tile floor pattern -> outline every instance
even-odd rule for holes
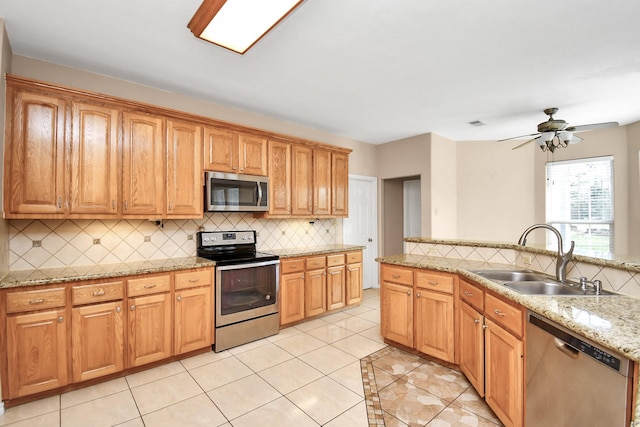
[[[284,329],[278,335],[219,353],[210,352],[89,387],[10,408],[0,418],[0,426],[23,427],[95,427],[106,426],[133,427],[296,426],[356,427],[373,425],[442,427],[447,426],[464,426],[493,427],[500,425],[461,374],[385,345],[379,331],[379,293],[377,289],[366,290],[360,306]]]

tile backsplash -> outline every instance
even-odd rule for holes
[[[405,253],[417,255],[438,256],[459,259],[507,264],[555,275],[556,257],[517,250],[501,248],[494,248],[466,245],[450,245],[437,243],[423,243],[405,242]],[[577,281],[582,276],[592,279],[598,279],[602,281],[604,289],[635,297],[640,297],[640,273],[583,262],[571,261],[567,270],[568,279]]]
[[[195,233],[200,230],[256,230],[259,251],[297,247],[308,247],[342,243],[342,219],[319,219],[310,224],[310,219],[260,219],[246,213],[205,213],[204,219],[182,220],[166,220],[161,224],[146,220],[9,220],[9,262],[11,271],[19,270],[102,264],[192,256],[196,255]]]

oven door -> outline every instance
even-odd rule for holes
[[[279,260],[266,261],[227,265],[216,267],[215,294],[215,326],[219,327],[271,314],[278,313],[278,303],[277,298],[279,286]]]

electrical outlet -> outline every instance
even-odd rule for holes
[[[435,254],[437,252],[435,246],[428,246],[427,249],[427,254]]]

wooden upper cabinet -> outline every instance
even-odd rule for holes
[[[64,145],[67,129],[67,101],[58,97],[19,90],[7,87],[7,114],[5,159],[9,161],[5,169],[5,216],[10,218],[15,214],[41,214],[43,218],[48,214],[63,214],[66,208],[64,173]]]
[[[267,155],[268,139],[263,136],[241,133],[238,135],[239,173],[250,175],[267,176]]]
[[[127,111],[123,115],[123,201],[122,212],[123,216],[154,216],[161,217],[164,211],[164,204],[165,148],[163,132],[164,119],[162,117]]]
[[[292,171],[291,144],[282,141],[274,140],[269,140],[269,147],[268,159],[269,167],[269,198],[269,214],[278,215],[287,215],[291,214],[292,181],[291,177]]]
[[[292,215],[306,215],[311,216],[313,213],[313,207],[312,203],[313,197],[313,149],[304,146],[294,145],[292,147]]]
[[[204,150],[205,154],[204,169],[220,172],[267,176],[267,157],[268,141],[266,137],[245,133],[241,133],[224,128],[207,126],[204,132]]]
[[[332,178],[331,191],[331,197],[332,215],[347,217],[349,204],[348,199],[348,154],[344,153],[339,153],[333,152],[331,158],[331,174]]]
[[[173,120],[167,120],[167,168],[166,197],[166,212],[169,217],[176,216],[183,218],[188,216],[203,217],[203,194],[202,190],[203,182],[202,155],[203,146],[202,141],[203,130],[202,126],[192,123]]]
[[[70,147],[70,199],[69,214],[117,214],[119,201],[118,192],[118,137],[117,133],[119,113],[117,108],[97,105],[87,102],[73,102],[72,113],[72,135]]]
[[[331,152],[323,149],[313,149],[313,214],[318,215],[331,215]]]
[[[215,127],[205,126],[204,131],[204,170],[232,173],[238,173],[238,151],[237,134],[231,130]]]

